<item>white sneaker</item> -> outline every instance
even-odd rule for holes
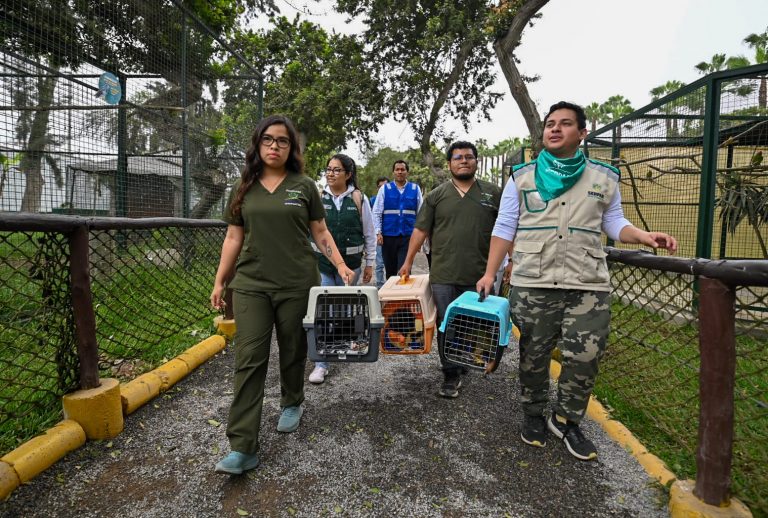
[[[315,367],[307,379],[312,383],[316,384],[320,384],[324,382],[325,377],[328,373],[328,369],[321,367]]]

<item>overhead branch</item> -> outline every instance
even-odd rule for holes
[[[441,111],[450,93],[454,86],[462,76],[467,62],[476,43],[472,38],[467,38],[462,43],[457,54],[452,71],[444,82],[431,108],[429,117],[422,132],[420,140],[420,147],[425,164],[439,181],[445,180],[446,176],[444,171],[435,165],[431,147],[432,136],[437,125]]]
[[[538,110],[529,93],[524,78],[518,69],[514,51],[520,44],[523,32],[525,28],[536,14],[550,0],[525,0],[512,18],[509,26],[504,34],[496,39],[494,43],[494,49],[512,95],[516,102],[524,118],[530,134],[532,148],[537,152],[541,149],[543,143],[542,134],[542,122]]]

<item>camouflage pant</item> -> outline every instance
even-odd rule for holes
[[[598,371],[598,364],[605,350],[610,324],[610,296],[609,292],[513,287],[510,293],[510,303],[513,320],[520,330],[520,367],[521,401],[526,415],[542,415],[548,403],[549,375],[549,366],[552,350],[557,344],[562,354],[562,369],[558,384],[557,402],[554,409],[556,413],[577,423],[582,420]]]

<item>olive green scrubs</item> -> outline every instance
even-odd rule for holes
[[[484,275],[489,250],[491,233],[495,222],[501,197],[501,191],[497,186],[482,180],[477,180],[462,198],[452,183],[448,181],[433,189],[425,198],[416,220],[415,227],[428,233],[430,237],[432,260],[430,271],[430,283],[435,284],[462,285],[475,285],[478,279]]]
[[[229,416],[227,432],[232,451],[253,454],[259,449],[258,434],[260,426],[272,331],[274,325],[277,334],[281,387],[281,408],[302,404],[307,342],[301,322],[306,312],[310,287],[320,284],[317,260],[309,241],[309,222],[325,219],[325,212],[315,182],[303,175],[289,173],[272,194],[257,181],[245,195],[240,216],[236,218],[228,208],[224,216],[226,223],[244,227],[244,241],[237,264],[237,272],[229,287],[233,289],[234,314],[237,327],[234,343],[235,358],[234,397]],[[232,190],[233,195],[237,189],[237,183]]]

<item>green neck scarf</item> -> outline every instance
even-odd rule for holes
[[[546,150],[542,150],[536,160],[535,183],[542,200],[547,201],[558,197],[567,191],[578,181],[586,166],[586,159],[579,149],[574,157],[563,159],[555,157]]]

